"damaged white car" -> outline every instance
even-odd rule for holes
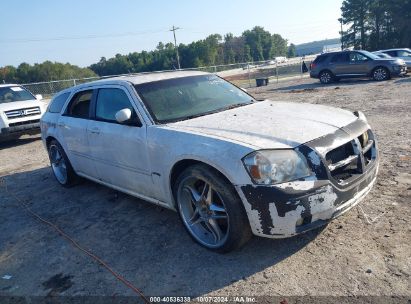
[[[209,249],[225,253],[242,245],[253,235],[274,238],[289,237],[320,226],[356,205],[372,189],[378,170],[378,156],[376,140],[363,114],[325,106],[284,102],[258,101],[237,87],[215,75],[199,72],[178,71],[113,78],[80,85],[60,92],[52,101],[41,121],[42,138],[49,155],[53,172],[58,182],[65,186],[74,185],[78,175],[162,206],[178,211],[185,227],[194,240]]]

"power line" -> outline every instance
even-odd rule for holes
[[[30,38],[16,39],[12,39],[0,41],[0,43],[17,43],[40,42],[54,41],[71,40],[94,39],[102,38],[119,37],[142,35],[159,33],[163,33],[168,31],[163,29],[163,30],[142,31],[138,32],[130,32],[114,34],[95,35],[75,36],[64,36],[48,38]]]
[[[181,29],[178,27],[176,27],[173,25],[172,29],[169,30],[172,31],[174,36],[174,42],[176,53],[178,68],[179,69],[181,69],[179,57],[178,48],[177,44],[176,39],[175,31]]]

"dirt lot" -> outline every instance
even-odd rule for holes
[[[75,247],[51,228],[35,219],[20,206],[15,197],[27,203],[33,211],[57,225],[88,250],[100,257],[148,296],[194,296],[205,295],[282,296],[404,296],[408,300],[411,296],[411,215],[411,77],[379,83],[365,80],[345,81],[324,87],[316,81],[308,79],[276,84],[250,90],[256,97],[331,105],[353,110],[362,110],[367,116],[378,137],[381,156],[379,179],[375,187],[365,201],[323,229],[285,240],[254,239],[240,251],[224,255],[214,254],[196,245],[185,232],[175,213],[87,181],[68,190],[57,185],[48,166],[47,156],[38,136],[26,137],[12,143],[0,144],[0,176],[4,177],[0,191],[0,295],[27,296],[63,295],[74,296],[134,296],[134,292],[119,281],[103,267]],[[316,113],[306,113],[314,118]]]

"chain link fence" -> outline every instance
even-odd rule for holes
[[[285,59],[281,62],[275,61],[266,61],[239,63],[233,64],[211,66],[187,69],[181,70],[193,70],[214,73],[242,88],[249,88],[268,84],[274,82],[279,82],[286,79],[302,77],[307,74],[310,64],[315,58],[315,56],[308,56],[304,58],[299,57],[295,58]],[[31,83],[21,84],[34,94],[42,94],[44,99],[49,99],[56,93],[64,89],[81,84],[101,79],[122,76],[139,75],[134,73],[132,74],[113,75],[101,77],[94,77],[78,79],[73,79],[44,82]]]

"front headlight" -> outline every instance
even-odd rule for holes
[[[305,157],[300,153],[294,150],[260,150],[252,153],[243,158],[243,162],[247,171],[255,183],[260,184],[274,184],[281,183],[309,176],[312,174]]]

